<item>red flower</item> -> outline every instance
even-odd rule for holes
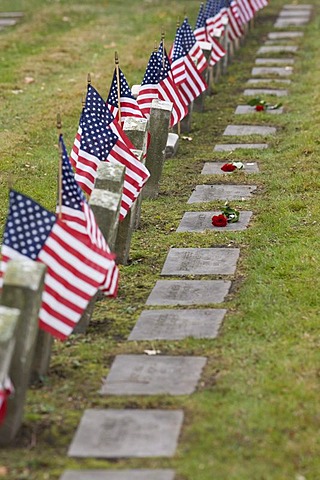
[[[226,227],[228,222],[228,220],[226,216],[222,214],[220,214],[212,217],[212,225],[218,227]]]
[[[227,163],[225,164],[221,167],[221,171],[222,170],[226,172],[231,172],[235,170],[236,170],[237,167],[235,166],[231,163]]]
[[[260,104],[257,104],[255,107],[256,111],[264,111],[265,108],[264,105]]]

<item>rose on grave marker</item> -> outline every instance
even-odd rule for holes
[[[212,225],[218,227],[226,227],[228,223],[235,223],[239,221],[239,217],[240,215],[239,211],[236,210],[231,207],[230,206],[228,202],[226,202],[224,207],[222,209],[222,213],[218,215],[214,215],[212,218]]]
[[[218,227],[226,227],[228,222],[227,218],[225,215],[221,214],[217,215],[214,215],[212,218],[212,225]]]
[[[229,162],[231,163],[227,163],[223,165],[222,164],[221,170],[225,171],[226,172],[233,172],[233,171],[242,169],[244,165],[243,164],[242,162]]]
[[[274,110],[280,108],[282,105],[282,103],[278,103],[273,105],[271,105],[264,100],[259,97],[258,97],[251,99],[248,103],[248,105],[253,106],[254,106],[256,111]]]

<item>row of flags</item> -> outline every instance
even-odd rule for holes
[[[57,212],[51,213],[32,199],[11,189],[9,197],[9,210],[1,252],[0,283],[1,288],[8,261],[14,258],[28,258],[46,265],[47,270],[39,320],[40,327],[62,341],[70,335],[97,290],[101,290],[108,296],[117,296],[119,271],[113,255],[103,237],[85,195],[90,196],[94,188],[98,166],[101,161],[125,166],[125,174],[120,213],[120,221],[124,219],[143,188],[150,175],[144,164],[134,154],[135,148],[123,130],[123,122],[126,117],[149,118],[153,98],[172,102],[171,127],[177,124],[188,114],[188,105],[208,88],[202,74],[208,65],[199,41],[211,42],[212,53],[208,64],[213,65],[226,54],[216,37],[217,28],[223,36],[226,31],[226,24],[230,25],[230,38],[238,38],[243,32],[243,26],[259,8],[265,5],[267,0],[207,0],[206,5],[201,4],[195,30],[190,26],[187,17],[177,29],[173,45],[168,55],[162,38],[158,48],[152,52],[136,99],[121,69],[116,66],[108,97],[105,101],[96,89],[88,82],[86,97],[74,143],[69,157],[63,138],[59,138],[61,157],[61,184]]]

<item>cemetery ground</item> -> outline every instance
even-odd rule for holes
[[[33,480],[58,479],[65,468],[174,468],[177,480],[246,480],[318,479],[320,470],[319,413],[319,267],[320,203],[319,156],[320,92],[319,23],[316,0],[310,1],[314,6],[314,20],[303,29],[304,37],[299,40],[288,96],[283,99],[283,115],[251,114],[235,119],[234,112],[237,105],[246,104],[244,93],[258,48],[266,40],[284,0],[271,0],[270,5],[257,16],[255,26],[238,52],[226,75],[215,85],[202,114],[194,114],[190,139],[181,140],[178,155],[166,161],[158,199],[143,201],[141,227],[134,233],[129,266],[122,266],[118,299],[97,302],[93,320],[86,335],[73,335],[65,343],[55,342],[49,376],[28,391],[23,428],[13,445],[0,451],[0,475],[9,480]],[[119,53],[121,66],[130,84],[140,83],[155,39],[159,39],[162,25],[166,31],[168,47],[172,43],[177,17],[183,18],[185,9],[193,25],[199,4],[193,1],[89,1],[79,5],[71,0],[60,2],[2,0],[1,10],[23,10],[26,16],[15,28],[0,32],[1,77],[0,148],[1,153],[0,192],[1,236],[7,212],[8,183],[53,211],[55,207],[58,152],[55,119],[58,112],[62,113],[65,142],[70,150],[77,129],[87,73],[91,72],[93,84],[105,98],[111,81],[115,48]],[[229,309],[217,339],[187,339],[176,341],[132,342],[128,338],[160,273],[170,247],[219,247],[239,247],[241,251],[235,275],[222,277],[232,280],[232,289],[224,303],[210,306]],[[67,458],[67,450],[84,410],[93,407],[114,408],[148,408],[183,409],[185,417],[177,451],[173,458],[125,459],[114,461]],[[159,350],[164,355],[202,356],[208,358],[196,393],[180,396],[101,396],[98,392],[116,354],[142,354],[145,349]],[[220,210],[224,202],[186,205],[188,198],[198,183],[203,184],[232,184],[257,185],[257,190],[250,200],[230,202],[241,211],[252,210],[253,214],[248,230],[233,232],[207,230],[203,233],[175,232],[185,211]],[[267,141],[269,148],[262,151],[213,152],[214,144],[227,142],[222,134],[229,123],[277,126],[277,135],[241,137],[241,143]],[[247,174],[241,171],[228,175],[200,175],[205,161],[258,162],[260,173]],[[275,97],[267,97],[271,104]]]

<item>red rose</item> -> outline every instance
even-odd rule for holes
[[[216,215],[212,217],[212,225],[218,227],[226,227],[228,222],[228,220],[226,216],[222,214],[218,215]]]
[[[236,170],[237,167],[235,166],[231,163],[227,163],[225,164],[221,167],[221,171],[222,170],[226,172],[231,172],[235,170]]]
[[[255,106],[256,111],[263,111],[264,109],[264,105],[258,104]]]

